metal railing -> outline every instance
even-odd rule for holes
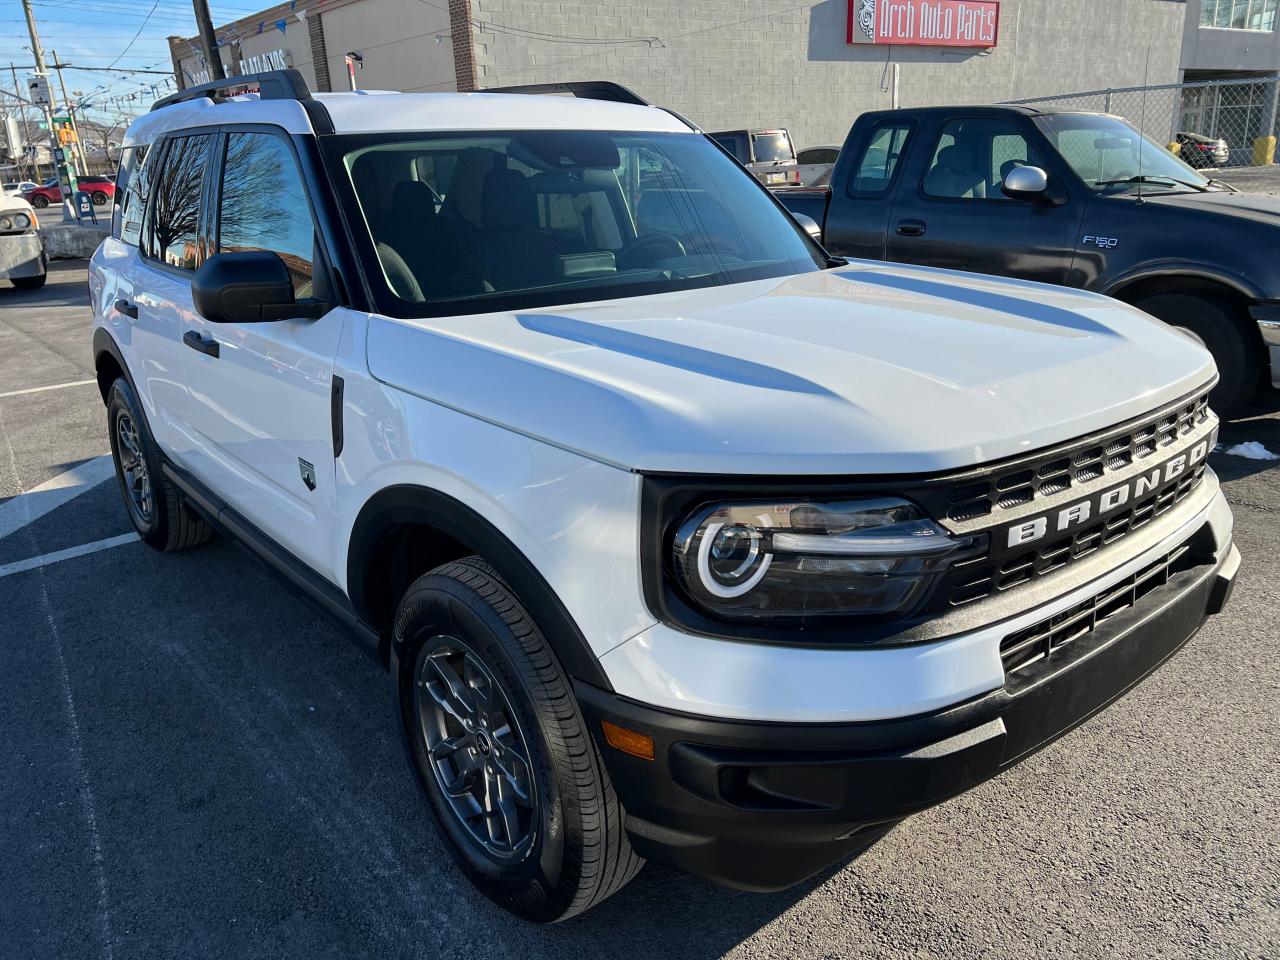
[[[1017,100],[1008,102],[1104,112],[1121,116],[1160,143],[1167,144],[1193,167],[1249,166],[1277,161],[1276,139],[1280,134],[1280,77],[1258,77],[1119,88],[1112,88]]]

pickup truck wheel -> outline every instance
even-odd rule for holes
[[[477,557],[443,565],[416,580],[401,600],[394,628],[398,667],[396,698],[406,747],[428,807],[453,859],[480,891],[503,908],[527,920],[546,923],[566,919],[604,900],[631,879],[644,862],[630,849],[623,827],[623,812],[575,700],[570,683],[535,623],[496,573]]]
[[[1219,370],[1219,381],[1209,395],[1210,406],[1221,415],[1229,415],[1239,410],[1251,396],[1256,386],[1260,367],[1256,357],[1251,356],[1245,330],[1233,312],[1226,305],[1211,297],[1185,293],[1166,293],[1152,296],[1135,303],[1137,307],[1190,335],[1204,346],[1213,356]]]
[[[144,542],[161,551],[174,551],[202,544],[210,538],[212,532],[207,522],[189,509],[175,486],[162,474],[155,444],[140,413],[140,407],[127,381],[120,377],[113,383],[108,398],[108,422],[110,442],[117,477],[126,508],[135,529]]]

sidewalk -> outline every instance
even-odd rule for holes
[[[1218,172],[1207,170],[1199,171],[1208,176],[1214,176],[1247,193],[1256,194],[1280,195],[1280,165],[1273,164],[1268,166],[1228,168]]]

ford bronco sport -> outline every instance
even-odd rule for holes
[[[141,538],[162,551],[196,546],[216,531],[239,541],[389,669],[395,721],[429,813],[459,866],[488,897],[532,921],[565,919],[619,890],[647,858],[745,890],[781,889],[869,846],[904,818],[992,777],[1091,716],[1159,666],[1225,604],[1238,564],[1229,509],[1206,462],[1218,425],[1205,400],[1216,375],[1208,352],[1137,310],[1099,295],[1013,280],[828,257],[749,173],[686,121],[611,84],[584,83],[498,94],[311,94],[294,71],[199,86],[161,101],[127,130],[113,231],[91,261],[94,354],[123,501]]]

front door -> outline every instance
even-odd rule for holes
[[[968,111],[933,121],[931,135],[912,152],[912,165],[898,193],[888,227],[888,260],[1062,284],[1068,283],[1084,204],[1071,198],[1038,135],[1023,117]],[[1048,171],[1051,191],[1063,202],[1048,203],[1009,199],[1000,189],[1005,176],[1015,167],[1030,164]]]
[[[339,307],[317,320],[295,319],[255,323],[215,324],[192,312],[183,333],[201,345],[189,351],[189,417],[201,440],[199,475],[241,514],[300,559],[336,581],[329,519],[334,515],[334,456],[331,411],[332,369],[346,314]],[[325,267],[317,251],[317,233],[307,188],[290,137],[265,129],[228,130],[220,144],[210,222],[213,252],[264,250],[278,254],[289,270],[297,299],[309,298]]]

